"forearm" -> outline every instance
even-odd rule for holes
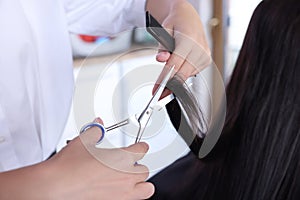
[[[50,187],[52,182],[50,180],[51,176],[48,170],[42,166],[44,164],[35,165],[14,170],[6,172],[0,173],[0,200],[21,199],[27,200],[44,199],[50,199],[51,191]]]
[[[166,18],[170,11],[171,9],[172,11],[173,7],[183,2],[186,2],[186,0],[147,0],[146,3],[146,10],[151,12],[152,16],[153,15],[161,24],[165,18]]]

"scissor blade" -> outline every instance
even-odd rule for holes
[[[164,90],[166,85],[172,74],[174,70],[175,66],[171,66],[173,67],[169,68],[167,72],[165,72],[166,74],[162,81],[159,85],[153,96],[150,101],[147,107],[152,106],[157,104]]]
[[[140,122],[146,111],[147,110],[152,107],[154,107],[157,103],[167,83],[169,79],[172,74],[173,70],[174,70],[175,66],[174,66],[168,70],[164,78],[159,86],[150,100],[147,105],[141,113],[139,117],[138,116],[138,121]]]
[[[174,70],[175,66],[174,66],[171,68],[166,72],[165,72],[166,74],[158,88],[152,97],[147,105],[138,118],[138,120],[140,127],[138,134],[137,134],[135,143],[139,141],[140,140],[147,125],[154,109],[155,109],[155,106],[159,106],[158,103],[158,102],[163,91],[166,85]]]
[[[171,94],[161,99],[157,102],[156,109],[157,110],[159,111],[160,110],[164,107],[175,98],[173,94]]]

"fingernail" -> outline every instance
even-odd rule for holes
[[[138,144],[142,145],[146,152],[149,150],[149,145],[148,144],[144,142],[141,142]]]
[[[169,57],[169,53],[164,51],[160,52],[157,54],[157,58],[158,56],[159,58],[164,60],[168,58]]]
[[[101,123],[101,121],[102,121],[100,117],[98,117],[93,121],[96,122]]]

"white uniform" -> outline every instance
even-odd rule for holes
[[[130,27],[143,25],[145,0],[41,0],[1,0],[0,5],[0,172],[36,163],[46,159],[54,151],[62,133],[67,119],[72,99],[73,89],[73,79],[71,46],[69,36],[69,32],[94,35],[106,35],[116,33]]]

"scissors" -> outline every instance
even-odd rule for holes
[[[175,66],[170,67],[172,68],[165,68],[166,71],[164,71],[165,75],[162,81],[159,85],[153,96],[142,111],[140,115],[136,114],[126,119],[115,124],[105,128],[102,124],[95,122],[94,122],[87,124],[81,128],[80,133],[81,133],[94,126],[96,126],[102,130],[102,135],[96,144],[99,144],[103,140],[105,133],[115,129],[126,125],[132,122],[137,124],[139,128],[138,131],[135,141],[135,143],[138,143],[141,139],[147,125],[152,115],[153,111],[157,110],[159,111],[168,103],[174,98],[172,94],[167,96],[162,99],[160,99],[161,95],[164,90],[166,85],[172,74],[174,70]]]

